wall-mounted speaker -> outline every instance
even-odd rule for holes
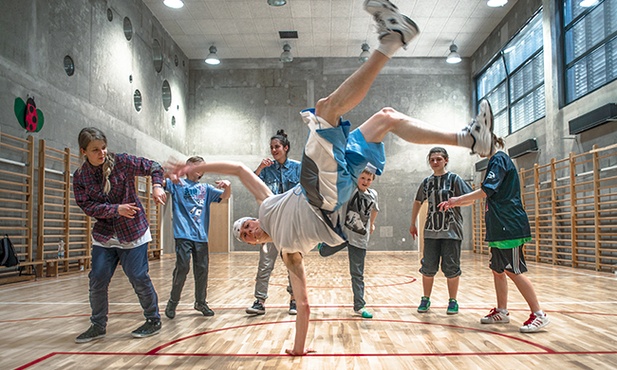
[[[488,158],[483,158],[483,159],[477,162],[476,161],[475,168],[476,172],[480,172],[486,170],[488,163]]]
[[[617,104],[613,103],[610,103],[593,110],[579,117],[569,121],[569,130],[570,134],[578,134],[611,121],[617,120]]]
[[[516,145],[508,149],[508,153],[511,158],[516,158],[524,155],[530,153],[538,151],[538,147],[537,142],[535,138],[531,139],[528,139],[519,144]]]

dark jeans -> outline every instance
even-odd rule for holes
[[[173,273],[172,289],[170,295],[170,300],[176,303],[180,301],[182,291],[188,274],[190,270],[191,255],[193,259],[193,272],[195,288],[195,302],[202,303],[206,303],[207,288],[208,280],[209,256],[208,242],[197,242],[185,239],[176,239],[176,264]]]
[[[109,284],[119,262],[121,263],[122,267],[139,299],[140,304],[144,311],[146,319],[160,320],[158,308],[158,297],[148,273],[148,242],[138,247],[130,249],[108,248],[97,246],[92,246],[92,269],[89,274],[89,295],[92,312],[91,322],[105,329],[108,319],[109,304],[108,299],[108,290]]]
[[[346,243],[337,246],[331,247],[324,243],[319,252],[321,256],[326,257],[334,254],[347,247],[348,251],[349,265],[349,269],[351,277],[353,296],[354,294],[354,310],[359,310],[366,305],[364,298],[364,265],[366,254],[366,249],[358,248]]]

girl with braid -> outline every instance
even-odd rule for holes
[[[157,203],[165,204],[166,194],[162,187],[164,176],[163,168],[156,162],[127,154],[115,154],[108,152],[106,136],[98,128],[83,128],[78,137],[80,152],[85,159],[81,167],[74,172],[73,187],[76,203],[87,215],[96,219],[92,232],[92,249],[91,256],[92,268],[89,274],[89,298],[92,311],[90,328],[75,339],[76,343],[85,343],[105,337],[108,318],[108,287],[119,261],[138,297],[147,322],[132,332],[132,336],[138,338],[147,337],[157,334],[161,328],[161,321],[158,309],[158,297],[148,273],[148,243],[152,240],[150,230],[144,209],[138,198],[135,185],[135,176],[151,176],[153,185],[153,197]]]

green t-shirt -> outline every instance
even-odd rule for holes
[[[512,249],[521,246],[526,243],[532,240],[529,236],[525,238],[520,238],[508,240],[498,241],[492,241],[488,243],[489,247],[492,247],[500,249]]]

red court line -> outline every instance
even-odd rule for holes
[[[364,353],[354,354],[328,354],[310,353],[304,357],[449,357],[472,356],[495,356],[548,355],[616,355],[617,351],[567,351],[561,352],[557,351],[549,352],[517,351],[519,352],[462,352],[440,353],[378,353],[368,354]],[[24,370],[56,356],[63,355],[75,356],[75,355],[98,356],[150,356],[163,357],[167,356],[172,357],[234,357],[245,358],[252,357],[256,358],[273,357],[287,357],[290,355],[284,354],[235,354],[213,353],[159,353],[155,354],[134,352],[53,352],[49,354],[24,365],[17,367],[16,370]]]
[[[523,338],[514,337],[508,334],[450,324],[444,324],[418,321],[374,319],[370,322],[379,322],[413,324],[443,326],[458,329],[463,329],[495,335],[527,344],[538,349],[538,351],[494,352],[461,352],[439,353],[341,353],[329,354],[311,353],[306,356],[325,357],[437,357],[467,356],[509,356],[532,355],[615,355],[617,351],[557,351]],[[255,323],[211,330],[177,339],[154,348],[147,352],[53,352],[19,367],[16,369],[26,369],[58,355],[114,356],[162,356],[185,357],[254,357],[256,358],[289,356],[285,354],[245,354],[213,353],[191,353],[173,352],[165,353],[160,351],[183,341],[218,332],[250,327],[288,323],[295,323],[295,320],[287,320],[283,321]],[[309,320],[313,322],[367,321],[359,319],[321,319]]]

